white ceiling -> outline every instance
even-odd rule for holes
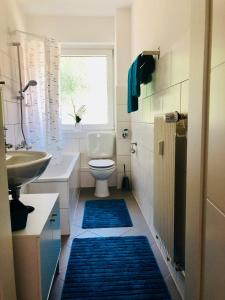
[[[48,15],[76,16],[113,16],[115,12],[116,8],[126,7],[130,6],[133,0],[17,0],[22,9],[25,14]]]

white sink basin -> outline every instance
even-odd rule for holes
[[[46,152],[32,151],[8,151],[6,155],[6,159],[8,179],[8,185],[10,190],[14,188],[19,187],[23,185],[33,181],[36,179],[44,172],[52,157],[52,155]]]

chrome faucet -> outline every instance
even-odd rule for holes
[[[18,144],[15,146],[15,150],[24,149],[28,150],[32,148],[32,147],[27,144],[25,140],[22,140],[20,144]]]
[[[5,141],[5,148],[6,150],[9,149],[13,148],[13,145],[9,143],[6,143]]]
[[[5,126],[4,129],[3,128],[4,131],[4,135],[5,147],[5,151],[6,153],[8,148],[9,149],[13,148],[13,145],[9,143],[6,142],[6,131],[8,130]]]

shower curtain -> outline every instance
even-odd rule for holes
[[[23,82],[27,82],[32,79],[37,81],[37,86],[30,87],[25,94],[24,108],[25,116],[25,133],[28,145],[32,147],[32,150],[44,150],[53,154],[52,163],[57,165],[60,161],[62,148],[61,145],[62,140],[61,131],[61,118],[60,109],[59,86],[59,72],[60,48],[58,44],[55,40],[50,38],[48,39],[40,40],[33,38],[22,37],[22,55],[21,59],[23,63],[24,75]]]

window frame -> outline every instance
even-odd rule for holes
[[[114,119],[114,86],[113,53],[113,49],[91,48],[78,48],[66,45],[68,46],[61,48],[61,53],[60,57],[86,56],[107,56],[107,83],[108,105],[108,124],[82,124],[82,131],[86,131],[107,130],[115,130]],[[76,130],[75,125],[71,124],[62,124],[63,131],[72,131]]]

